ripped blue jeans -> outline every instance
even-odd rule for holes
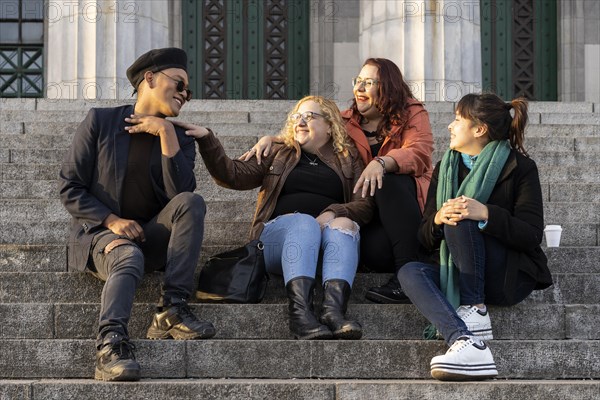
[[[283,276],[285,284],[297,277],[303,277],[315,278],[320,257],[322,255],[322,282],[333,279],[343,279],[352,285],[356,273],[359,256],[359,242],[360,238],[358,225],[354,223],[354,229],[350,230],[338,228],[332,228],[329,224],[322,229],[315,218],[307,214],[296,213],[282,215],[266,223],[260,238],[265,247],[264,253],[267,272]]]

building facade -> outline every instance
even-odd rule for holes
[[[600,1],[593,0],[80,0],[0,0],[0,97],[44,97],[56,99],[127,99],[132,93],[124,72],[136,57],[152,48],[172,46],[184,48],[188,53],[190,82],[196,97],[210,99],[296,99],[310,93],[324,95],[343,102],[352,98],[351,81],[367,57],[384,57],[393,60],[401,69],[416,97],[426,101],[455,101],[468,92],[491,90],[506,98],[522,95],[535,100],[600,102]]]

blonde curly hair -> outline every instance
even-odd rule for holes
[[[325,98],[321,96],[306,96],[298,101],[288,115],[285,126],[281,129],[280,136],[288,147],[294,147],[295,141],[293,123],[289,121],[289,116],[297,112],[300,107],[304,102],[312,101],[320,105],[320,112],[329,124],[331,128],[331,133],[333,148],[335,152],[341,153],[346,157],[348,153],[348,148],[354,146],[346,131],[339,109],[334,101]]]

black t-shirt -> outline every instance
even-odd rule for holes
[[[319,159],[316,155],[309,153],[303,151],[299,162],[295,168],[291,171],[285,182],[281,192],[277,200],[276,206],[271,218],[272,219],[280,215],[296,212],[304,213],[316,217],[327,207],[332,204],[344,202],[344,195],[342,183],[336,172]]]
[[[374,144],[370,145],[370,148],[372,156],[375,157],[378,155],[380,149],[381,149],[383,142],[383,140],[379,141],[378,141]],[[362,129],[367,139],[374,137],[377,137],[377,131],[368,131],[364,129]]]
[[[372,156],[375,157],[378,155],[380,149],[381,149],[383,142],[377,142],[376,144],[370,145],[370,148]]]
[[[150,172],[150,160],[153,147],[158,138],[150,134],[139,133],[131,135],[128,158],[127,169],[123,186],[121,202],[121,217],[135,220],[139,222],[147,222],[159,213],[161,209],[160,204],[155,195],[152,184]]]

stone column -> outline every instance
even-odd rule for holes
[[[577,101],[600,102],[600,76],[598,70],[600,63],[600,8],[600,2],[588,0],[562,0],[559,4],[559,58],[558,75],[559,101]]]
[[[126,69],[138,56],[152,48],[172,46],[179,36],[169,31],[173,4],[167,0],[130,0],[126,1],[104,0],[63,0],[48,2],[47,69],[47,99],[123,99],[130,98],[132,89],[126,78]]]
[[[310,11],[311,15],[310,22],[310,93],[314,95],[322,95],[328,97],[334,97],[337,88],[334,82],[333,33],[333,25],[327,21],[326,10],[326,3],[322,0],[310,1]]]
[[[481,53],[479,0],[361,0],[360,47],[359,53],[362,60],[371,57],[382,57],[390,59],[398,65],[416,97],[424,101],[457,101],[466,93],[481,91]]]

